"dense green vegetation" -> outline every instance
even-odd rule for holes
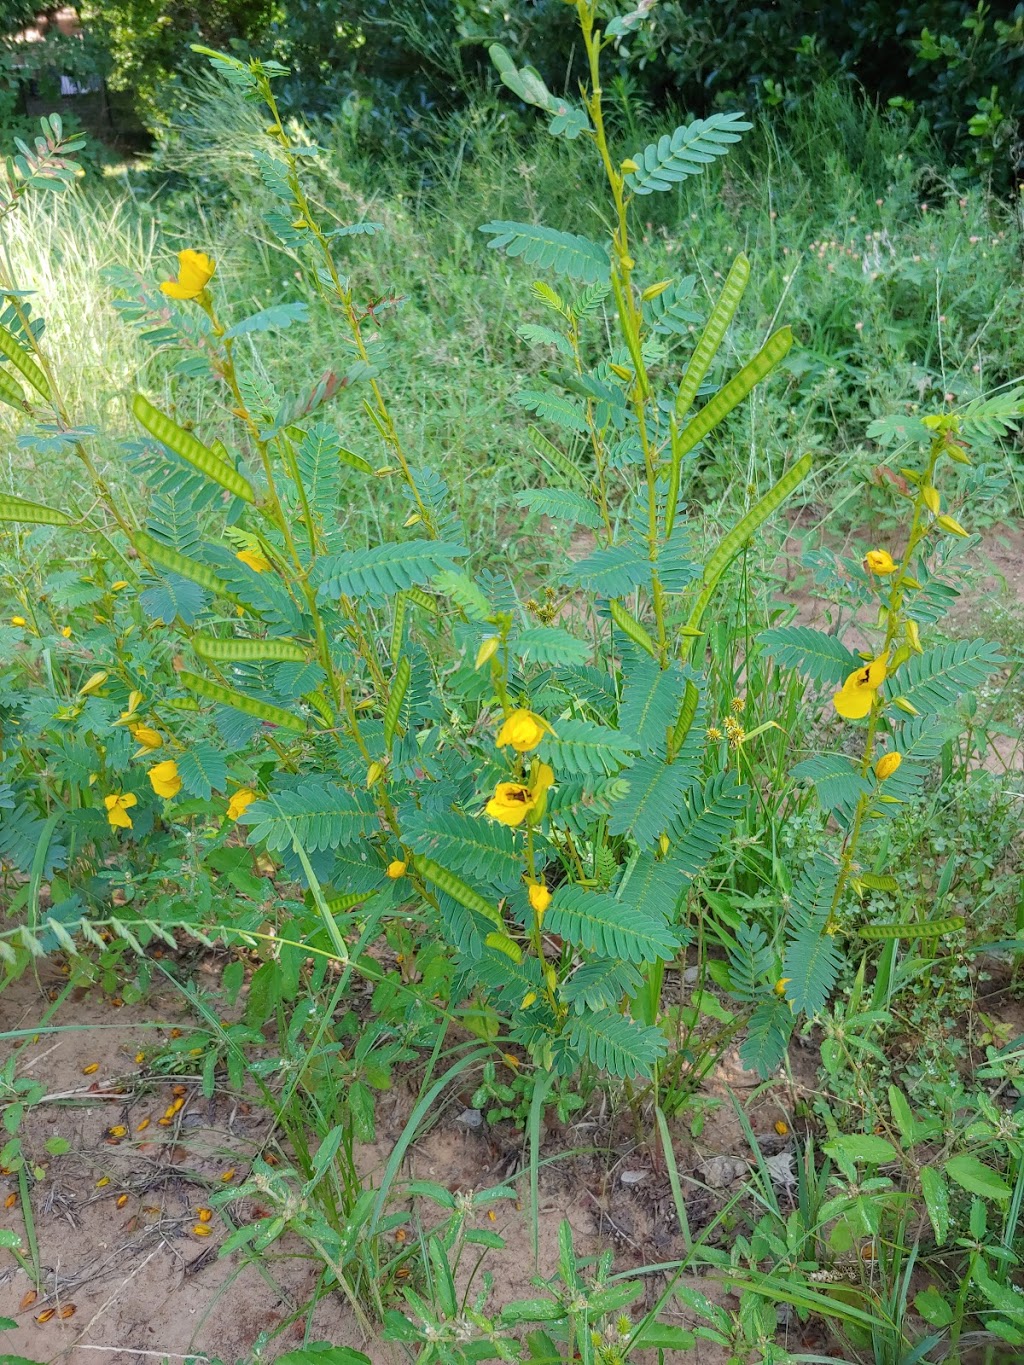
[[[181,89],[152,161],[73,178],[64,168],[82,150],[52,122],[2,191],[0,566],[0,1007],[36,975],[51,994],[35,1020],[4,1020],[2,1177],[17,1226],[0,1241],[23,1307],[42,1329],[72,1319],[44,1251],[55,1181],[75,1179],[77,1095],[46,1093],[30,1049],[78,1023],[82,998],[128,1003],[158,1036],[111,1075],[127,1098],[101,1142],[122,1152],[184,1151],[204,1202],[180,1232],[270,1276],[294,1257],[314,1267],[313,1289],[247,1359],[280,1357],[293,1322],[303,1336],[288,1365],[531,1359],[610,1365],[651,1360],[962,1362],[1023,1348],[1024,1129],[1019,1010],[1024,584],[993,591],[988,555],[1022,544],[1022,222],[973,154],[950,160],[934,110],[864,106],[835,35],[886,15],[839,6],[773,88],[754,60],[760,11],[748,7],[720,92],[754,82],[769,98],[750,126],[721,108],[673,133],[659,114],[682,6],[616,21],[653,67],[626,79],[591,1],[510,10],[499,86],[468,68],[458,102],[393,138],[405,55],[425,46],[415,23],[389,29],[396,103],[351,102],[333,122],[297,117],[310,72],[220,55]],[[489,1215],[521,1204],[537,1258],[545,1181],[563,1164],[606,1194],[628,1160],[665,1180],[659,1242],[562,1229],[530,1299],[503,1292],[508,1242]],[[473,1189],[405,1176],[409,1154],[450,1111],[480,1146]],[[216,1177],[182,1117],[222,1099],[266,1116],[258,1140]],[[605,93],[552,94],[517,45],[531,35],[554,62],[572,21],[580,72],[608,63]],[[178,994],[189,1025],[159,1032],[150,1001],[165,985]],[[323,55],[320,6],[292,7],[309,49]],[[313,1317],[332,1303],[349,1314],[327,1353]],[[701,1145],[725,1112],[736,1131],[726,1154]],[[486,1131],[521,1155],[497,1175]],[[464,30],[498,20],[480,5],[457,7]],[[143,1110],[174,1080],[158,1129]],[[367,1176],[366,1153],[387,1135],[385,1161]]]

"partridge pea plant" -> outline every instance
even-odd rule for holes
[[[402,939],[401,997],[415,1014],[426,999],[563,1075],[587,1061],[618,1076],[652,1075],[668,1047],[659,1007],[663,974],[692,940],[693,890],[749,797],[733,758],[758,736],[734,726],[732,747],[707,743],[704,618],[734,557],[810,472],[809,456],[793,462],[702,563],[682,499],[694,453],[789,352],[793,334],[783,326],[731,377],[717,359],[751,271],[737,256],[693,346],[695,277],[648,278],[632,230],[636,205],[704,172],[749,126],[735,113],[694,121],[640,149],[613,149],[603,112],[601,54],[642,22],[646,7],[604,20],[597,0],[577,0],[590,77],[578,103],[552,95],[534,70],[492,49],[504,85],[548,116],[548,131],[600,160],[609,202],[592,236],[507,220],[482,225],[490,247],[541,271],[532,292],[547,321],[520,323],[520,334],[542,351],[547,384],[521,390],[537,464],[519,504],[587,542],[586,553],[531,575],[468,538],[438,459],[408,449],[386,392],[388,355],[378,314],[386,288],[365,299],[345,271],[345,241],[380,225],[339,222],[317,198],[317,148],[282,117],[273,91],[281,66],[204,51],[220,75],[266,109],[265,136],[251,160],[272,201],[265,226],[306,296],[240,318],[227,316],[209,243],[180,253],[176,276],[156,285],[114,272],[119,311],[175,363],[167,395],[137,393],[131,405],[142,443],[74,427],[21,281],[0,279],[10,304],[0,323],[1,393],[24,416],[23,446],[79,458],[90,489],[62,510],[13,496],[0,499],[0,518],[22,528],[12,641],[22,680],[7,705],[0,782],[0,855],[21,871],[26,923],[0,937],[0,954],[13,969],[56,943],[70,953],[101,926],[136,948],[177,928],[261,947],[267,969],[290,981],[310,957],[380,980],[371,944],[383,934]],[[877,558],[862,590],[885,588],[880,649],[864,664],[830,636],[818,655],[846,675],[838,710],[867,729],[861,759],[827,755],[833,785],[807,771],[845,831],[839,854],[814,861],[802,919],[782,962],[756,929],[742,935],[728,986],[755,1023],[750,1055],[762,1068],[776,1064],[796,1010],[818,1010],[839,969],[833,930],[848,923],[850,894],[872,883],[857,861],[865,827],[904,795],[937,739],[923,704],[991,666],[992,654],[959,654],[949,669],[916,652],[935,582],[913,561],[946,524],[936,502],[935,464],[957,448],[952,429],[939,429],[926,472],[906,479],[915,517],[901,564]],[[211,896],[205,916],[169,895],[143,908],[110,904],[111,863],[145,868],[175,838],[186,864],[231,883],[232,900]],[[90,624],[69,639],[39,557],[55,534],[84,537]],[[336,326],[337,368],[272,381],[275,334],[310,325],[311,305]],[[99,451],[117,448],[146,499],[121,497],[103,475]],[[304,886],[305,910],[271,912],[265,877]],[[873,767],[882,736],[903,756],[899,772]],[[346,525],[345,508],[369,499],[379,516]],[[238,831],[246,836],[258,878],[239,863]],[[792,637],[777,629],[765,646],[793,654]],[[392,538],[366,542],[369,524],[395,527]],[[224,438],[204,432],[219,404]]]

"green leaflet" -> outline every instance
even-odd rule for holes
[[[557,273],[588,284],[606,280],[611,266],[606,248],[578,234],[564,232],[541,225],[507,221],[493,221],[482,225],[479,230],[490,236],[489,247],[504,250],[509,256],[522,258],[526,264],[552,270]]]
[[[657,646],[647,631],[621,604],[618,600],[612,599],[609,604],[610,612],[614,622],[624,634],[653,658],[657,658],[658,654]]]
[[[0,495],[0,521],[10,521],[37,524],[68,526],[73,524],[72,520],[66,513],[11,495]]]
[[[649,1075],[652,1067],[667,1051],[668,1044],[663,1032],[657,1027],[640,1025],[610,1008],[574,1016],[566,1027],[566,1038],[574,1050],[613,1076],[633,1078]]]
[[[769,653],[781,667],[797,669],[818,684],[840,686],[850,672],[861,666],[861,660],[835,636],[813,628],[793,625],[768,629],[757,636],[757,643]]]
[[[27,381],[47,401],[51,401],[51,389],[48,381],[40,368],[14,336],[4,328],[0,326],[0,350],[22,374]]]
[[[676,396],[675,410],[678,417],[683,417],[692,404],[737,309],[749,279],[750,267],[748,259],[741,253],[735,259],[685,371]]]
[[[705,566],[703,576],[704,586],[691,611],[687,624],[687,629],[696,630],[723,574],[734,557],[753,534],[786,500],[812,469],[812,456],[808,453],[800,459],[742,519],[720,543]],[[692,636],[684,640],[681,653],[683,658],[687,657],[692,646]]]
[[[249,504],[256,502],[255,493],[250,483],[212,450],[152,405],[140,393],[133,399],[133,413],[141,425],[154,437],[206,476]]]
[[[302,719],[283,709],[246,695],[235,690],[187,671],[181,671],[178,676],[183,686],[203,697],[222,705],[228,706],[278,727],[299,733],[306,732],[306,724]]]
[[[209,566],[180,554],[144,532],[136,532],[133,538],[134,547],[144,558],[170,571],[178,574],[219,595],[232,596],[225,585]]]
[[[224,639],[208,636],[197,635],[192,638],[193,649],[204,659],[219,662],[275,661],[304,662],[308,657],[308,650],[291,639],[268,639],[264,640],[237,638]]]
[[[403,704],[411,677],[411,666],[407,657],[402,657],[397,664],[395,675],[384,716],[384,742],[387,749],[391,747],[398,725]]]
[[[4,369],[0,367],[0,399],[23,411],[26,404],[24,393],[21,388],[11,375]]]
[[[565,939],[573,948],[582,948],[607,958],[637,963],[671,960],[679,949],[677,933],[660,917],[639,914],[631,905],[624,905],[608,894],[590,891],[576,885],[566,884],[557,889],[545,918],[545,928]]]
[[[456,570],[444,570],[433,577],[432,584],[435,591],[454,602],[471,620],[486,621],[492,614],[493,610],[485,595],[472,578]]]
[[[414,852],[412,856],[413,867],[424,880],[429,881],[464,907],[480,914],[498,926],[501,931],[505,933],[505,926],[499,911],[488,902],[486,898],[455,875],[432,860]]]
[[[639,167],[627,175],[625,181],[627,189],[640,197],[656,191],[668,190],[686,178],[702,173],[711,161],[726,154],[740,138],[740,133],[750,129],[751,125],[738,112],[712,114],[708,119],[696,119],[687,125],[677,127],[671,135],[666,134],[631,158]]]
[[[787,354],[793,343],[792,331],[787,325],[772,335],[758,353],[701,408],[673,442],[672,458],[674,463],[684,457],[718,425]]]
[[[873,941],[896,939],[930,938],[961,931],[966,923],[962,916],[950,916],[943,919],[918,923],[909,922],[888,924],[874,924],[862,926],[855,931],[862,938]]]

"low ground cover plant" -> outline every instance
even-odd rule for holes
[[[943,638],[938,626],[963,589],[971,510],[960,478],[974,448],[1013,433],[1021,398],[1016,388],[880,422],[885,534],[845,555],[822,548],[809,557],[820,597],[843,604],[831,627],[799,623],[794,603],[751,592],[751,547],[812,473],[812,456],[764,449],[731,526],[703,544],[699,452],[796,349],[793,330],[777,325],[738,367],[724,345],[752,273],[746,254],[720,264],[721,287],[699,304],[695,274],[658,276],[646,269],[638,213],[728,154],[750,125],[732,112],[685,124],[646,145],[620,144],[606,123],[601,56],[645,19],[577,0],[589,78],[576,101],[553,95],[535,71],[498,45],[490,54],[509,92],[540,111],[551,135],[601,166],[602,235],[495,217],[478,225],[489,247],[534,272],[533,299],[546,321],[517,321],[544,377],[520,390],[510,424],[528,424],[533,463],[512,511],[530,529],[501,554],[466,527],[442,451],[411,447],[390,399],[387,316],[401,302],[385,289],[366,297],[348,274],[348,244],[382,231],[369,217],[341,223],[316,194],[319,147],[281,115],[274,65],[206,51],[214,72],[259,113],[261,137],[245,154],[273,200],[261,229],[332,319],[332,368],[277,377],[274,349],[309,326],[309,303],[286,297],[248,314],[224,304],[215,242],[194,240],[165,279],[121,270],[108,276],[121,316],[152,348],[163,391],[142,382],[131,397],[132,435],[81,423],[66,401],[28,281],[3,275],[0,387],[26,453],[78,461],[82,480],[60,504],[0,494],[8,537],[0,819],[5,905],[0,954],[11,978],[60,953],[71,980],[142,998],[162,952],[189,942],[232,950],[221,985],[233,1024],[182,982],[200,1022],[160,1064],[191,1056],[205,1092],[255,1081],[285,1140],[285,1161],[256,1158],[240,1192],[269,1206],[221,1247],[255,1256],[296,1233],[324,1266],[319,1293],[343,1292],[362,1326],[429,1360],[515,1358],[525,1336],[532,1359],[619,1361],[640,1350],[699,1350],[701,1341],[779,1361],[777,1304],[827,1319],[853,1350],[909,1362],[973,1329],[1020,1346],[1024,1331],[1012,1279],[1021,1186],[1014,1047],[991,1047],[985,1087],[966,1096],[955,1068],[917,1108],[888,1071],[884,1038],[924,977],[935,994],[955,994],[973,948],[965,900],[993,869],[970,874],[953,853],[935,879],[916,866],[925,826],[965,783],[987,741],[968,699],[1009,690],[1011,654],[996,641]],[[558,1280],[545,1299],[501,1305],[456,1286],[465,1249],[501,1244],[479,1221],[506,1185],[464,1197],[422,1181],[410,1192],[434,1209],[417,1245],[418,1282],[389,1236],[406,1218],[391,1208],[403,1153],[447,1086],[467,1083],[485,1122],[516,1122],[529,1133],[534,1218],[542,1115],[578,1113],[597,1088],[613,1093],[668,1169],[684,1253],[640,1312],[644,1290],[560,1239]],[[795,1033],[817,1037],[830,1090],[808,1109],[788,1214],[754,1141],[757,1216],[726,1252],[691,1237],[669,1120],[698,1114],[697,1090],[730,1045],[762,1080],[778,1074]],[[402,1069],[423,1065],[415,1106],[380,1186],[364,1189],[354,1153],[375,1135],[375,1099]],[[71,177],[75,148],[54,119],[10,171],[4,210]],[[734,1314],[681,1285],[682,1272],[703,1265],[742,1291]],[[30,1179],[15,1107],[0,1162]],[[248,1058],[275,1031],[284,1089]],[[992,891],[991,922],[1017,952],[1003,892]],[[850,1260],[883,1265],[880,1284],[848,1277]],[[666,1313],[681,1300],[700,1321],[694,1335]],[[23,1109],[25,1090],[13,1067],[5,1082]],[[371,991],[369,1012],[355,1010],[354,983]],[[936,1283],[911,1282],[923,1262]]]

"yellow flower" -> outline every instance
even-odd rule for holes
[[[127,810],[137,804],[137,797],[131,793],[114,793],[104,797],[104,804],[107,811],[108,822],[112,828],[121,828],[130,829],[134,826]]]
[[[874,771],[876,778],[880,781],[884,781],[895,773],[902,763],[902,755],[896,751],[892,751],[881,756],[875,765]]]
[[[129,585],[127,580],[117,580],[111,584],[111,590],[115,592],[122,590]]]
[[[790,983],[790,978],[780,978],[775,984],[774,988],[774,993],[780,996],[785,996],[786,986]]]
[[[528,890],[528,897],[531,906],[540,919],[552,901],[552,894],[543,883],[531,883]]]
[[[868,714],[875,699],[877,689],[884,681],[887,674],[886,660],[880,656],[870,663],[859,668],[848,676],[840,692],[834,694],[833,703],[837,712],[846,719],[862,719]]]
[[[25,627],[27,624],[27,619],[19,615],[15,615],[10,618],[10,625],[17,627]]]
[[[875,549],[867,552],[864,561],[865,567],[869,573],[879,576],[888,576],[896,572],[898,566],[887,550]]]
[[[250,804],[257,799],[257,793],[249,789],[241,788],[231,795],[226,814],[227,818],[232,821],[237,821]]]
[[[165,281],[160,285],[161,291],[167,296],[181,300],[195,300],[203,294],[215,271],[216,265],[215,261],[204,253],[189,249],[178,252],[179,267],[177,279]]]
[[[244,549],[236,553],[236,558],[256,572],[261,573],[271,570],[272,566],[269,560],[259,552],[249,549]]]
[[[407,872],[408,865],[406,861],[397,859],[391,861],[386,870],[386,874],[390,879],[395,880],[402,878]]]
[[[551,727],[540,717],[528,710],[519,709],[510,713],[499,730],[496,740],[497,747],[511,745],[518,753],[524,753],[537,747],[546,733],[551,733]]]
[[[152,751],[162,746],[163,741],[160,733],[153,728],[140,723],[129,725],[130,733],[137,743],[141,745],[144,751]]]
[[[166,760],[148,769],[148,776],[156,794],[166,799],[170,799],[177,795],[182,785],[175,760]]]
[[[65,626],[61,628],[60,634],[66,639],[70,639],[72,634],[72,628],[69,626]]]
[[[485,810],[490,817],[509,827],[514,827],[520,825],[536,804],[534,793],[526,786],[520,783],[500,782],[496,787],[494,795],[486,804]]]

